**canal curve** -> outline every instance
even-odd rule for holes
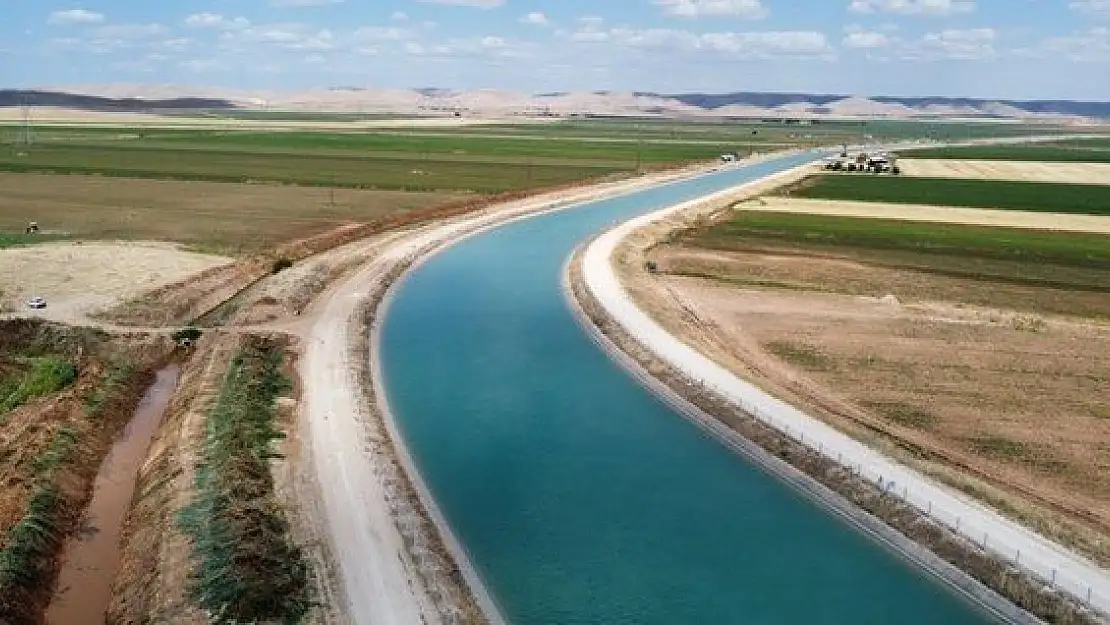
[[[507,620],[519,624],[672,624],[681,623],[958,625],[993,622],[983,611],[705,434],[632,379],[588,338],[571,313],[561,289],[561,269],[577,245],[616,222],[795,167],[817,158],[809,152],[730,169],[507,224],[461,241],[412,271],[397,288],[382,327],[381,362],[387,400],[413,461],[485,586]]]

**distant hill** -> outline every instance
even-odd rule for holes
[[[236,108],[235,103],[224,99],[192,97],[150,100],[133,98],[116,98],[51,91],[26,90],[0,90],[0,107],[18,107],[24,105],[77,109],[90,111],[135,112],[193,109],[225,109]]]
[[[1110,118],[1110,102],[1091,102],[1060,100],[991,100],[970,98],[876,96],[866,98],[875,103],[901,106],[922,111],[943,108],[969,112],[978,111],[986,115],[996,116],[999,105],[1032,114],[1047,114],[1074,117]],[[691,105],[710,110],[727,106],[751,106],[763,108],[775,108],[802,103],[823,107],[853,97],[846,95],[745,92],[726,94],[641,94],[673,99]]]
[[[521,115],[658,116],[692,118],[748,118],[752,117],[799,118],[979,119],[1110,120],[1110,102],[1089,102],[1058,100],[997,100],[951,97],[913,97],[761,92],[661,94],[657,93],[602,91],[531,94],[501,90],[387,89],[353,86],[297,91],[255,91],[163,85],[85,85],[46,88],[30,91],[0,90],[0,108],[21,106],[25,101],[32,106],[107,112],[152,112],[195,109],[261,109],[332,112],[377,112],[397,114],[462,111],[494,117]]]

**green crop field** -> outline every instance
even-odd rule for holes
[[[981,227],[895,220],[850,218],[739,210],[731,219],[693,233],[691,240],[698,245],[726,250],[756,240],[829,247],[898,251],[1004,260],[1110,270],[1110,236],[1080,233],[1050,232],[997,227]]]
[[[728,219],[682,233],[677,241],[687,247],[763,255],[767,253],[814,259],[847,258],[868,267],[898,271],[897,278],[877,278],[837,271],[834,278],[816,276],[763,260],[746,269],[712,264],[678,265],[667,270],[671,273],[710,278],[749,287],[811,290],[873,296],[891,293],[904,300],[944,300],[952,298],[972,304],[1057,314],[1110,319],[1110,236],[1101,235],[902,221],[791,214],[739,210]]]
[[[605,141],[546,141],[531,137],[495,137],[387,132],[373,133],[211,131],[166,129],[50,128],[37,131],[33,145],[16,144],[17,135],[9,132],[5,146],[0,146],[0,171],[19,173],[91,174],[123,177],[232,182],[254,182],[383,189],[454,191],[486,193],[553,185],[648,167],[715,158],[731,145],[710,142],[664,143]]]
[[[782,191],[793,197],[816,199],[934,205],[1096,215],[1110,215],[1110,186],[982,180],[962,180],[935,178],[918,178],[845,174],[841,175],[820,175],[809,178],[796,187]]]
[[[20,173],[86,174],[121,177],[220,182],[278,183],[305,186],[327,186],[372,189],[436,191],[463,191],[490,193],[522,188],[548,186],[625,171],[632,168],[603,163],[530,162],[521,160],[463,159],[449,155],[421,157],[417,155],[383,156],[343,154],[266,152],[245,150],[220,150],[118,147],[41,145],[24,152],[0,153],[0,171]]]
[[[1108,140],[1056,142],[1018,145],[955,147],[906,151],[900,154],[905,158],[924,159],[990,160],[1003,161],[1044,162],[1088,162],[1103,163],[1110,162],[1110,148],[1100,142]]]

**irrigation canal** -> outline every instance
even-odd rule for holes
[[[501,226],[448,248],[411,273],[399,287],[383,326],[382,363],[388,401],[420,473],[507,621],[519,624],[853,624],[950,625],[993,622],[978,608],[704,434],[633,380],[586,336],[571,314],[561,289],[561,269],[576,246],[615,222],[782,171],[817,157],[809,153],[732,169]]]

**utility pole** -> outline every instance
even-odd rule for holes
[[[634,131],[637,140],[636,157],[636,165],[635,169],[636,173],[640,173],[642,166],[642,148],[643,144],[639,124],[634,124]]]
[[[26,94],[22,94],[21,99],[21,113],[23,125],[22,140],[23,144],[28,146],[32,144],[34,139],[33,134],[33,124],[32,113],[29,96]]]

